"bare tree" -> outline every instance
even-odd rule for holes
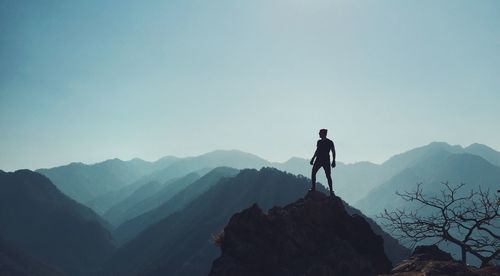
[[[412,246],[419,242],[426,240],[437,240],[436,244],[445,241],[458,245],[461,249],[461,262],[466,263],[467,252],[474,255],[481,261],[481,266],[486,266],[491,260],[500,260],[500,235],[499,198],[494,194],[490,194],[489,190],[484,191],[480,189],[476,191],[472,190],[468,193],[460,193],[460,189],[464,187],[464,184],[453,186],[443,181],[443,188],[438,195],[430,196],[423,194],[422,183],[418,184],[416,190],[409,192],[395,193],[405,201],[417,203],[417,208],[409,211],[402,209],[396,209],[392,211],[386,210],[378,217],[383,221],[383,225],[397,237],[403,241],[410,242]]]

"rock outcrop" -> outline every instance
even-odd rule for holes
[[[256,205],[234,215],[218,238],[222,252],[221,256],[213,262],[210,276],[243,276],[258,275],[262,276],[299,275],[374,275],[390,272],[391,264],[384,251],[382,238],[374,233],[367,222],[361,217],[357,215],[352,216],[347,213],[340,198],[336,197],[330,198],[320,192],[309,192],[304,198],[282,208],[278,207],[273,208],[266,214]]]
[[[435,245],[430,246],[417,246],[412,256],[398,264],[391,272],[389,275],[406,276],[423,276],[446,275],[469,276],[489,276],[500,275],[500,266],[494,266],[479,268],[468,266],[454,260],[450,254],[441,250]]]

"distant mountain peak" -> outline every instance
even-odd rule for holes
[[[473,143],[463,149],[468,150],[482,150],[496,152],[499,152],[494,149],[486,145],[478,143]]]
[[[452,146],[448,143],[443,141],[434,141],[432,142],[431,142],[427,145],[426,146],[443,147],[448,147]]]
[[[425,149],[440,150],[444,150],[452,152],[458,152],[463,150],[463,147],[460,145],[453,145],[446,142],[440,141],[434,141],[426,145],[425,145],[421,147],[417,147],[416,149]]]
[[[257,158],[262,159],[262,158],[255,154],[251,153],[236,149],[216,149],[218,150],[214,150],[201,155],[201,156],[220,155],[242,155],[251,156]]]
[[[155,162],[169,160],[175,160],[180,158],[175,156],[169,155],[165,156],[164,156],[155,161]]]
[[[498,166],[500,166],[500,152],[499,152],[492,148],[483,144],[475,143],[473,143],[464,149],[465,152],[476,155],[480,156],[485,159],[492,164]]]
[[[131,159],[128,161],[135,162],[149,162],[145,160],[137,157],[135,157]]]
[[[304,160],[307,161],[307,159],[305,158],[293,156],[293,157],[290,158],[283,163],[296,162],[303,162]]]

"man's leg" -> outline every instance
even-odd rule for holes
[[[330,191],[330,195],[333,195],[332,183],[331,172],[331,168],[329,163],[325,163],[327,164],[323,164],[323,166],[328,183]]]
[[[312,168],[311,179],[311,190],[314,191],[316,190],[316,174],[319,169],[320,169],[321,165],[317,162],[315,162]]]

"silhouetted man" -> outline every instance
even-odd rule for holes
[[[315,192],[316,186],[316,174],[321,167],[323,167],[327,178],[330,191],[330,196],[334,195],[332,188],[332,182],[330,164],[330,149],[332,152],[332,158],[333,160],[331,164],[332,168],[335,168],[336,164],[335,160],[336,158],[336,154],[334,144],[331,140],[327,138],[327,129],[322,129],[318,132],[321,139],[317,141],[317,148],[310,162],[311,165],[313,165],[311,178],[312,182],[311,190]]]

